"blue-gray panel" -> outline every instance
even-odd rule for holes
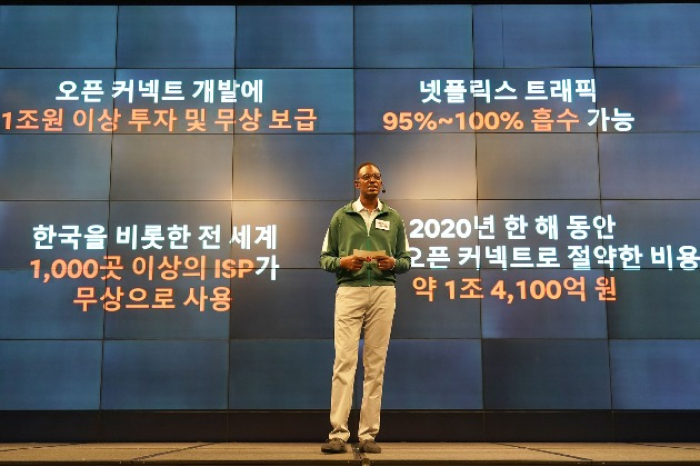
[[[394,340],[390,344],[388,355],[384,386],[382,407],[386,409],[412,409],[467,410],[483,408],[481,366],[481,346],[479,340],[445,340],[441,341],[419,340]]]
[[[503,45],[504,66],[509,67],[588,67],[593,66],[591,27],[591,13],[589,5],[503,5],[502,9],[503,21]]]
[[[229,409],[328,409],[330,402],[331,378],[334,353],[332,340],[305,340],[291,341],[269,340],[257,341],[231,341],[230,350]]]
[[[470,5],[394,5],[392,6],[356,6],[355,11],[355,31],[356,67],[363,68],[472,68],[472,11]]]
[[[700,410],[700,380],[698,376],[700,369],[700,342],[692,340],[614,340],[610,342],[613,404],[613,409],[662,410]]]
[[[233,182],[233,198],[238,199],[322,200],[333,199],[346,199],[353,185],[353,154],[354,145],[352,135],[237,135],[235,139]]]
[[[98,135],[83,137],[72,135],[53,135],[26,137],[15,135],[0,136],[0,199],[7,200],[107,200],[109,195],[111,146],[111,137]]]
[[[334,276],[322,270],[304,270],[282,269],[277,271],[275,281],[266,276],[247,275],[242,279],[234,279],[232,287],[234,300],[232,304],[230,336],[234,339],[284,339],[333,338],[334,299],[336,288]]]
[[[475,66],[489,68],[502,68],[573,67],[589,67],[593,65],[592,41],[590,24],[591,20],[590,6],[584,5],[474,5],[474,45]]]
[[[474,55],[474,66],[480,68],[501,68],[505,67],[504,40],[503,27],[504,29],[503,14],[503,5],[473,5]]]
[[[595,61],[597,66],[624,66],[637,67],[670,66],[700,66],[700,49],[693,45],[700,42],[700,31],[697,26],[700,21],[700,4],[672,4],[659,3],[657,4],[630,4],[592,5],[593,32],[595,52]]]
[[[484,396],[486,409],[611,409],[608,344],[607,340],[522,340],[506,339],[498,340],[483,340]]]
[[[242,6],[238,8],[237,50],[236,54],[237,66],[243,68],[351,68],[353,61],[353,12],[351,6]]]
[[[119,11],[119,27],[117,57],[117,67],[122,68],[234,68],[234,44],[236,17],[236,8],[232,6],[178,6],[120,6]]]
[[[115,200],[231,200],[231,187],[233,140],[232,136],[157,135],[141,136],[116,135],[113,142],[111,189],[111,198]]]
[[[102,380],[102,409],[179,409],[183,410],[212,409],[226,409],[228,351],[227,340],[190,340],[150,341],[122,340],[124,341],[107,341],[104,345],[104,366]]]
[[[104,283],[100,278],[90,279],[83,278],[72,279],[67,276],[61,279],[50,278],[50,269],[33,271],[25,270],[0,270],[0,338],[7,339],[100,339],[103,335],[103,312],[101,306],[88,306],[85,311],[80,303],[74,303],[78,299],[78,287],[94,288],[98,299],[104,292]]]
[[[115,64],[115,50],[118,7],[106,5],[98,6],[58,6],[44,5],[18,6],[2,5],[0,9],[0,63],[6,68],[113,68]]]
[[[700,199],[700,184],[697,180],[700,176],[700,134],[696,133],[652,134],[605,134],[599,136],[602,198],[607,199]]]
[[[0,386],[0,410],[97,410],[100,406],[100,376],[102,345],[101,341],[36,341],[0,341],[0,372],[2,379]]]
[[[478,191],[480,199],[597,199],[599,195],[598,151],[596,135],[583,134],[550,134],[546,135],[524,134],[492,135],[481,134],[477,136],[477,170],[479,182]]]
[[[618,339],[700,339],[700,315],[697,311],[697,304],[700,300],[700,288],[697,281],[697,271],[642,270],[633,272],[620,271],[613,274],[616,279],[617,299],[608,303],[609,315],[610,337]]]
[[[615,118],[615,109],[619,109],[617,114],[630,113],[634,121],[630,123],[632,132],[683,132],[700,130],[700,93],[697,86],[700,81],[700,68],[597,68],[595,72],[598,92],[598,106],[605,109],[608,120],[604,129],[602,112],[598,119],[598,132],[621,132],[622,124],[609,118]]]
[[[445,134],[439,135],[423,134],[395,135],[357,135],[356,140],[356,160],[361,161],[373,161],[382,170],[384,185],[388,192],[383,196],[390,199],[476,199],[476,183],[475,140],[474,134]]]

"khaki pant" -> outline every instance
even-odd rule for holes
[[[358,349],[361,330],[364,330],[364,340],[363,359],[364,371],[363,394],[358,434],[360,440],[374,439],[379,431],[382,390],[385,365],[396,301],[396,289],[392,286],[377,286],[375,287],[339,287],[336,294],[334,335],[335,341],[335,360],[333,369],[330,418],[332,430],[328,438],[339,438],[345,441],[349,439],[348,419],[352,402],[354,380],[358,361]]]

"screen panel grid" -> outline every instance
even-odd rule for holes
[[[0,397],[0,410],[327,410],[332,366],[335,277],[319,269],[321,246],[333,212],[357,198],[355,166],[371,160],[381,168],[386,191],[380,198],[403,215],[414,268],[398,278],[397,306],[386,373],[384,407],[394,410],[697,410],[698,286],[700,88],[698,4],[427,5],[167,6],[0,6]]]

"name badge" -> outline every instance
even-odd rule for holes
[[[379,219],[375,219],[375,226],[377,229],[386,230],[386,231],[390,230],[390,222],[388,221],[383,220]]]

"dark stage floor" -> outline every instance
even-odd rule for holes
[[[134,464],[159,465],[287,465],[292,466],[313,465],[393,465],[397,466],[478,464],[499,465],[571,465],[575,464],[616,465],[700,464],[700,443],[395,443],[391,442],[381,443],[384,451],[380,454],[363,454],[354,449],[344,454],[325,455],[320,452],[320,443],[87,443],[83,444],[53,443],[0,443],[0,465],[59,464],[114,465]]]

